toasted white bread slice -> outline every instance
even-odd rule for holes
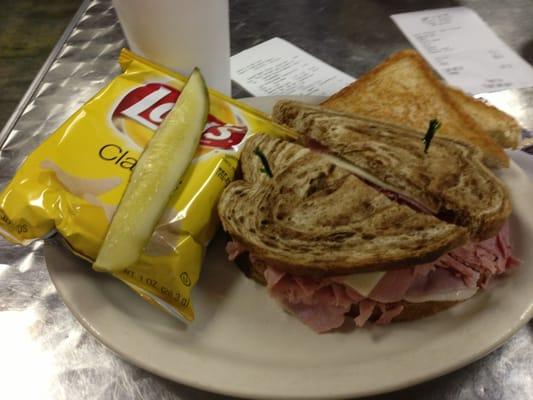
[[[505,148],[516,148],[520,142],[522,128],[514,118],[495,107],[483,101],[470,96],[459,89],[448,86],[446,88],[447,92],[451,97],[454,102],[480,126],[491,135],[494,140],[501,146]]]
[[[218,211],[224,230],[245,247],[253,257],[253,263],[268,266],[297,275],[319,276],[407,267],[435,260],[441,255],[467,242],[468,236],[466,229],[440,220],[431,215],[418,212],[409,207],[396,203],[346,170],[331,163],[326,155],[311,151],[299,145],[264,135],[256,135],[247,141],[241,155],[242,180],[232,182],[224,191],[218,204]]]
[[[481,162],[482,156],[479,150],[456,140],[440,137],[439,133],[434,137],[427,152],[416,131],[358,116],[352,113],[343,113],[292,101],[280,101],[274,106],[272,119],[297,131],[310,143],[348,162],[360,171],[368,180],[377,179],[376,184],[415,201],[443,220],[466,227],[474,240],[482,240],[492,237],[501,229],[511,212],[511,203],[507,190],[501,181]]]
[[[395,54],[363,76],[322,103],[324,107],[340,111],[351,112],[364,116],[417,130],[422,135],[427,130],[429,121],[436,118],[443,124],[439,135],[454,138],[476,146],[483,151],[485,162],[491,166],[509,166],[509,160],[502,148],[474,119],[455,102],[444,84],[438,79],[429,66],[418,53],[412,50],[404,50]]]

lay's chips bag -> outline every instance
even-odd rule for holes
[[[30,155],[0,195],[0,233],[8,240],[22,244],[50,235],[54,230],[60,233],[72,251],[84,258],[94,261],[106,233],[110,221],[143,149],[176,101],[185,82],[184,77],[137,56],[123,49],[119,59],[123,72],[91,99]],[[248,135],[259,132],[285,137],[293,135],[290,131],[273,123],[261,113],[214,91],[210,91],[210,113],[196,155],[171,199],[139,261],[131,267],[114,275],[146,299],[187,320],[194,320],[194,313],[190,299],[191,289],[197,282],[205,248],[217,229],[216,203],[224,187],[231,182],[238,163],[238,153]]]

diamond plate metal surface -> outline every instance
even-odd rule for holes
[[[224,399],[228,397],[208,393],[170,382],[139,369],[122,360],[86,332],[63,304],[49,278],[44,261],[41,241],[25,248],[11,245],[2,240],[0,246],[0,352],[3,361],[0,365],[0,399]],[[125,42],[113,9],[108,0],[90,0],[83,4],[72,25],[35,82],[22,105],[3,132],[3,148],[0,154],[0,188],[5,185],[28,154],[34,149],[69,116],[119,72],[117,57]],[[233,53],[274,36],[282,36],[338,67],[357,75],[393,51],[408,45],[387,20],[389,14],[396,12],[455,5],[447,1],[411,1],[395,7],[383,2],[317,1],[312,2],[300,0],[275,5],[265,2],[234,0],[231,4]],[[374,399],[529,399],[533,394],[533,324],[531,321],[500,348],[488,356],[460,370],[429,382]],[[473,7],[514,47],[531,46],[530,22],[533,17],[531,2],[466,1],[462,4]],[[492,102],[513,114],[529,129],[533,128],[533,89],[492,94],[488,97]],[[309,26],[292,23],[300,15],[313,15],[318,13],[317,23],[327,34],[327,47]],[[505,11],[505,7],[509,7],[511,16],[503,19],[496,17]],[[383,29],[375,30],[373,20],[383,22]],[[246,95],[242,89],[234,86],[234,95]],[[359,41],[351,40],[355,34],[366,35]],[[353,15],[350,26],[346,20],[345,15]],[[275,12],[284,8],[284,15]]]

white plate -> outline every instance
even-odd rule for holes
[[[234,265],[226,260],[223,235],[218,235],[208,250],[200,283],[195,289],[193,300],[198,317],[194,323],[186,326],[143,301],[117,280],[92,272],[89,265],[59,246],[48,244],[44,249],[50,275],[64,301],[83,326],[106,345],[134,364],[167,378],[199,388],[238,396],[267,398],[290,397],[318,398],[359,396],[384,392],[405,387],[447,373],[483,356],[500,345],[533,316],[533,245],[533,219],[531,213],[532,186],[523,172],[512,162],[511,168],[502,174],[512,193],[514,209],[511,225],[516,254],[524,264],[506,279],[499,280],[491,290],[447,311],[420,321],[363,329],[347,333],[340,332],[318,335],[282,310],[267,294],[264,288],[243,277]],[[254,98],[249,103],[268,112],[275,98]]]

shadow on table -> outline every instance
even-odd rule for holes
[[[522,48],[519,52],[520,54],[528,63],[533,64],[533,40],[529,40]]]

